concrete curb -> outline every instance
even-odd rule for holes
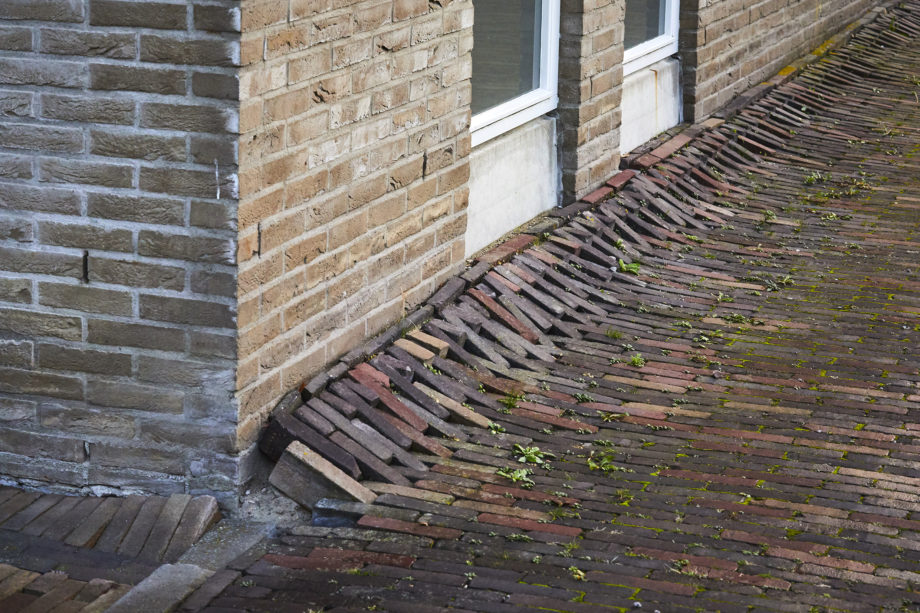
[[[136,613],[140,611],[148,613],[166,613],[173,610],[209,578],[215,571],[190,564],[167,564],[160,567],[116,602],[107,611],[111,613]]]

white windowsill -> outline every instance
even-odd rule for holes
[[[558,104],[558,96],[546,90],[538,89],[522,95],[507,102],[474,115],[471,120],[471,143],[474,147],[507,132],[555,109]]]

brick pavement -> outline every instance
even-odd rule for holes
[[[648,153],[584,202],[563,209],[564,225],[501,247],[444,288],[413,318],[422,328],[393,343],[370,344],[281,404],[262,447],[287,471],[273,479],[312,506],[314,522],[261,542],[208,579],[178,607],[187,611],[512,611],[524,608],[563,611],[920,611],[920,252],[916,153],[920,148],[920,0],[893,7],[839,48],[792,79],[777,77],[724,122],[710,121]],[[326,499],[297,488],[312,471],[331,476]],[[324,461],[308,465],[290,451],[296,439]],[[339,499],[359,493],[370,502]]]
[[[35,493],[0,486],[0,611],[7,613],[57,611],[101,612],[108,608],[164,563],[174,562],[192,546],[219,517],[216,501],[210,496],[175,495],[171,496],[85,497]]]

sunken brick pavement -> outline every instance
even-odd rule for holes
[[[494,252],[431,301],[424,325],[325,386],[308,385],[305,404],[275,420],[300,431],[377,498],[372,504],[324,500],[314,507],[314,524],[261,543],[206,581],[179,609],[217,611],[551,611],[916,611],[920,609],[920,166],[920,0],[885,11],[843,46],[788,81],[778,78],[725,123],[707,122],[633,162],[643,172],[619,175],[586,202],[567,209],[572,219],[532,244]]]
[[[505,249],[503,263],[473,268],[459,297],[440,304],[418,333],[401,340],[311,396],[293,415],[347,449],[347,431],[321,417],[337,412],[367,420],[383,414],[394,427],[377,437],[397,444],[388,464],[357,458],[363,484],[378,496],[373,505],[324,501],[315,508],[315,523],[259,546],[214,577],[183,605],[212,611],[513,611],[529,608],[557,611],[643,610],[652,611],[920,611],[920,163],[920,1],[888,10],[839,49],[749,104],[724,124],[713,122],[635,162],[644,172],[619,176],[590,199],[598,203],[516,255]],[[397,404],[429,419],[413,431],[395,413]]]

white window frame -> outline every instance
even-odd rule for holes
[[[679,0],[665,0],[664,34],[624,51],[623,69],[625,77],[678,52],[679,8]]]
[[[560,0],[542,0],[539,67],[539,83],[538,87],[503,103],[473,115],[471,119],[471,143],[474,147],[509,131],[555,109],[558,105],[558,52],[560,28]]]

